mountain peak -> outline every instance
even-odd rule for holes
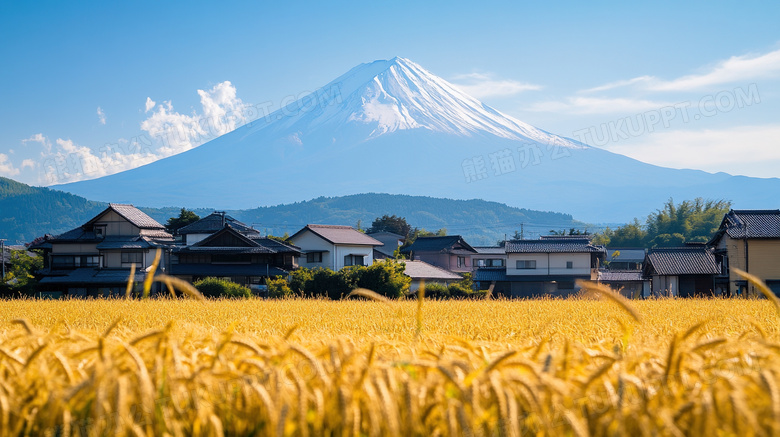
[[[507,139],[559,145],[572,148],[582,148],[587,147],[570,140],[548,133],[500,112],[464,92],[456,86],[433,74],[411,60],[397,56],[388,60],[379,60],[358,65],[314,93],[318,96],[332,96],[337,88],[341,102],[335,103],[331,99],[325,108],[300,112],[289,116],[273,129],[291,130],[295,132],[305,132],[321,127],[333,130],[349,124],[362,125],[369,128],[369,139],[393,132],[414,129],[421,129],[465,137],[488,134]],[[310,108],[304,97],[301,101],[293,103],[289,107]]]

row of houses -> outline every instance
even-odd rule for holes
[[[261,292],[266,278],[282,276],[299,267],[340,269],[348,266],[372,264],[375,260],[391,258],[399,251],[408,258],[405,271],[412,279],[412,291],[423,281],[447,284],[461,280],[464,273],[472,273],[477,286],[508,297],[565,296],[577,291],[576,280],[583,279],[604,282],[622,290],[627,296],[642,297],[653,295],[691,296],[696,294],[734,295],[747,293],[747,283],[733,273],[730,267],[738,267],[762,278],[780,294],[780,211],[730,211],[709,243],[673,248],[654,249],[608,248],[593,244],[587,236],[546,236],[536,240],[507,241],[503,246],[471,246],[461,236],[419,237],[410,246],[403,246],[404,236],[388,233],[365,234],[349,226],[309,224],[284,241],[268,237],[224,213],[216,212],[182,228],[173,236],[161,224],[131,205],[111,203],[108,208],[80,227],[56,236],[47,235],[30,248],[44,251],[44,263],[40,283],[43,294],[78,296],[124,295],[128,281],[143,283],[159,248],[161,255],[158,271],[193,282],[209,276],[225,278]],[[135,266],[134,277],[130,278],[131,266]]]

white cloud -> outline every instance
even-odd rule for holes
[[[0,153],[0,176],[12,177],[18,175],[20,172],[20,170],[14,167],[12,163],[9,160],[7,155]]]
[[[25,159],[22,161],[21,168],[23,170],[26,168],[34,169],[36,167],[36,163],[34,160],[30,159]]]
[[[498,80],[493,78],[490,74],[479,73],[463,74],[456,76],[452,79],[457,82],[453,84],[466,93],[476,98],[481,98],[499,96],[508,96],[531,90],[539,90],[543,86],[511,80]]]
[[[599,114],[622,113],[633,113],[662,108],[672,105],[671,103],[654,101],[641,99],[620,98],[578,97],[570,97],[562,101],[553,101],[539,102],[530,106],[528,110],[536,112],[563,112],[575,114]]]
[[[640,137],[632,141],[618,143],[605,147],[607,150],[634,158],[647,163],[674,168],[694,168],[714,172],[722,171],[733,174],[740,174],[757,177],[780,177],[780,148],[776,148],[780,140],[780,125],[759,125],[725,129],[677,130],[658,132]]]
[[[97,107],[97,113],[99,120],[100,123],[104,125],[106,124],[106,117],[104,112],[101,107]]]
[[[145,105],[145,112],[147,112],[147,113],[152,109],[153,109],[156,104],[156,102],[154,101],[149,97],[148,96]]]
[[[51,143],[46,136],[41,133],[37,133],[26,139],[21,140],[22,144],[26,146],[30,142],[36,142],[42,145],[47,151],[51,151]]]
[[[157,107],[148,118],[141,123],[141,129],[162,142],[162,146],[159,150],[160,157],[170,156],[190,149],[233,130],[245,121],[245,110],[248,105],[244,104],[241,99],[237,97],[235,88],[228,80],[216,85],[209,91],[198,90],[202,107],[202,114],[185,115],[174,111],[171,101],[166,101],[159,105],[147,98],[147,110]]]
[[[709,88],[724,84],[755,80],[765,78],[780,78],[780,49],[761,55],[752,55],[734,56],[726,60],[719,62],[703,73],[687,75],[671,80],[665,80],[652,76],[642,76],[627,80],[617,81],[582,91],[584,92],[599,92],[629,86],[636,86],[640,89],[648,91],[685,91],[696,89]]]
[[[76,181],[104,176],[137,167],[155,161],[158,157],[148,148],[127,148],[123,150],[117,146],[105,145],[97,153],[88,147],[75,144],[72,140],[66,140],[59,138],[55,141],[57,150],[49,154],[42,154],[44,159],[39,176],[39,182],[46,184],[57,184]]]

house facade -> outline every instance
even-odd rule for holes
[[[418,237],[413,244],[401,250],[401,253],[405,254],[412,260],[419,260],[455,273],[468,273],[472,271],[473,267],[472,257],[478,253],[475,249],[468,244],[460,235],[446,236]]]
[[[721,271],[721,265],[717,262],[713,248],[702,245],[691,245],[682,247],[658,248],[648,250],[644,263],[643,272],[643,277],[651,281],[651,292],[653,296],[666,297],[681,297],[712,296],[717,294],[715,287],[715,278]]]
[[[564,297],[579,291],[576,283],[577,279],[598,280],[598,269],[605,257],[605,248],[591,244],[589,239],[582,237],[546,237],[538,240],[517,240],[507,242],[505,246],[506,254],[506,268],[480,268],[475,271],[474,281],[479,283],[479,289],[488,289],[492,284],[495,294],[518,298],[537,297],[547,295]]]
[[[762,279],[776,294],[780,295],[780,210],[731,210],[725,215],[717,232],[708,244],[714,249],[715,255],[722,264],[722,269],[716,278],[716,289],[728,296],[745,295],[746,293],[755,294],[756,290],[733,271],[734,266]]]
[[[168,261],[166,248],[173,242],[173,238],[161,224],[131,205],[121,204],[110,204],[108,208],[80,227],[54,237],[48,236],[30,249],[42,249],[44,256],[44,269],[39,273],[42,277],[40,284],[42,291],[63,295],[83,297],[111,296],[124,295],[128,281],[142,283],[154,260],[157,250],[161,248],[160,270],[164,271]],[[130,273],[134,265],[136,274],[131,278]]]
[[[298,263],[301,267],[312,268],[328,268],[334,270],[339,270],[347,266],[360,265],[372,265],[374,259],[373,255],[375,247],[381,247],[383,243],[348,226],[309,224],[291,236],[288,241],[302,251]]]
[[[223,212],[216,211],[211,214],[202,218],[199,220],[176,230],[175,234],[179,237],[181,243],[185,245],[193,245],[202,240],[209,237],[215,233],[222,230],[228,224],[235,230],[246,236],[260,237],[260,232],[237,220]]]
[[[247,232],[239,221],[238,226],[234,227],[235,223],[226,223],[223,228],[191,245],[175,246],[171,249],[172,254],[170,269],[171,274],[182,279],[192,282],[208,277],[220,277],[248,287],[256,294],[262,294],[266,278],[287,275],[289,271],[297,267],[297,259],[301,254],[300,249],[273,239],[262,237],[256,232]]]
[[[499,246],[473,246],[477,253],[472,256],[472,261],[473,269],[489,267],[487,268],[501,268],[506,266],[507,255],[506,252],[505,247]]]

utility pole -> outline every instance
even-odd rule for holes
[[[524,240],[524,223],[521,223],[521,240]]]

